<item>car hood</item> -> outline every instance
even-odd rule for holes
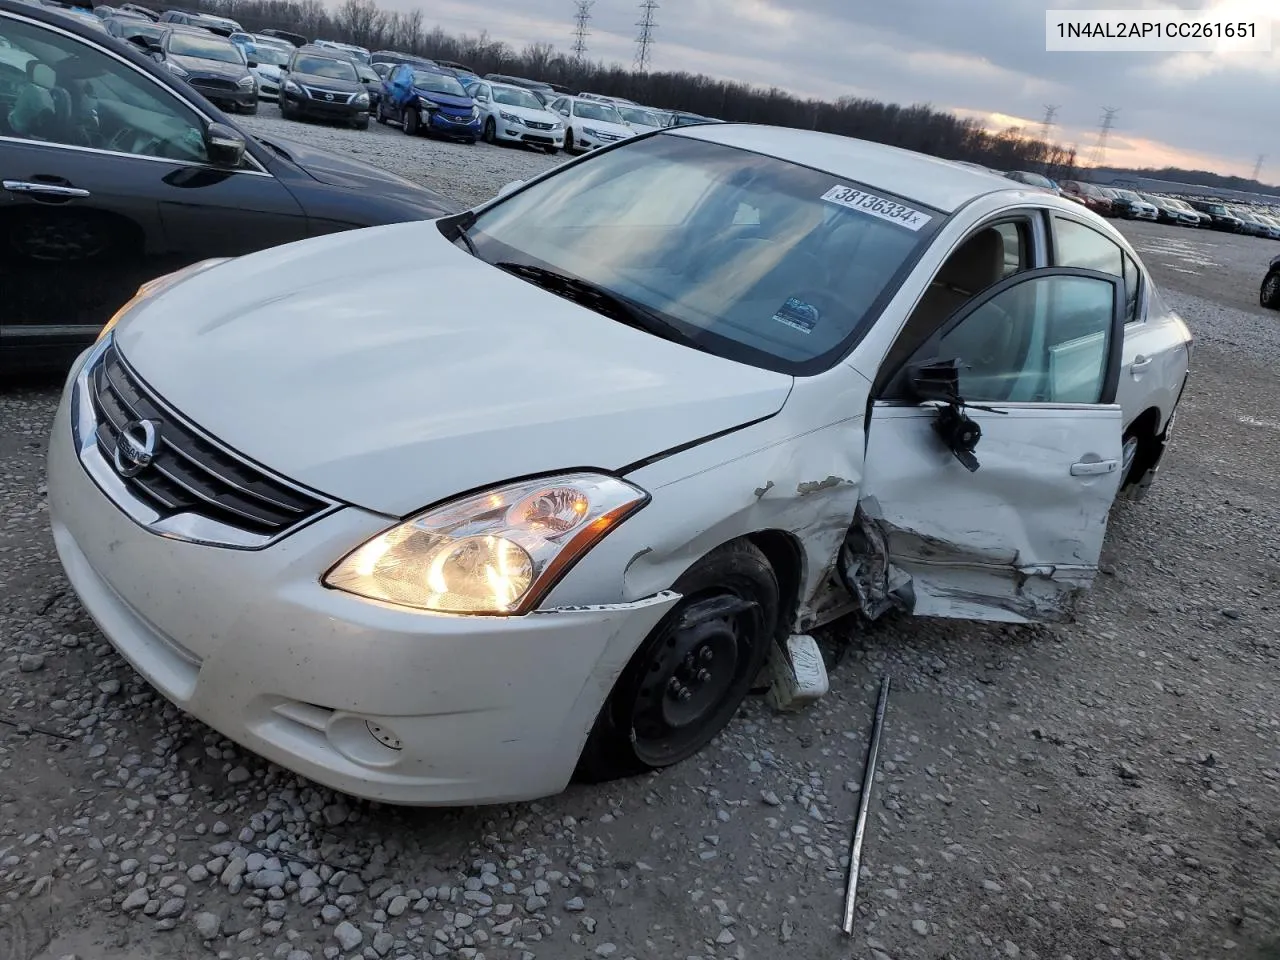
[[[461,97],[438,92],[430,91],[414,87],[414,95],[440,105],[460,109],[470,110],[474,105],[472,98],[464,96]]]
[[[517,116],[523,120],[544,123],[557,123],[561,118],[557,115],[545,110],[516,106],[494,102],[490,106],[493,113],[501,112]]]
[[[365,91],[362,83],[352,80],[345,80],[293,73],[289,76],[297,83],[310,89],[326,92],[348,95]]]
[[[192,57],[170,54],[168,60],[194,76],[209,77],[237,81],[250,73],[246,65]]]
[[[678,446],[773,415],[783,406],[793,378],[723,359],[630,328],[500,271],[445,240],[431,221],[346,232],[277,247],[228,262],[176,285],[135,310],[116,330],[118,346],[140,376],[177,410],[240,453],[334,498],[389,515],[404,516],[441,499],[513,478],[576,468],[617,469]]]
[[[400,195],[420,202],[426,193],[437,199],[442,209],[457,210],[462,208],[436,193],[383,169],[350,157],[339,155],[308,144],[272,136],[265,139],[284,150],[303,171],[319,182],[355,190],[375,189],[382,195]]]
[[[278,80],[280,76],[280,71],[278,66],[266,64],[260,64],[252,69],[257,75],[273,80]]]
[[[605,133],[616,135],[620,137],[629,137],[635,135],[635,130],[625,125],[607,121],[592,120],[584,117],[574,116],[573,121],[575,126],[584,129],[593,129]]]

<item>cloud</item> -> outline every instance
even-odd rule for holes
[[[975,116],[1020,118],[1024,125],[1037,127],[1047,105],[1057,105],[1058,139],[1091,151],[1103,105],[1118,107],[1108,162],[1159,166],[1171,163],[1248,175],[1258,154],[1268,152],[1280,65],[1280,19],[1272,23],[1277,42],[1270,53],[1200,53],[1045,52],[1045,8],[1078,9],[1126,5],[1138,18],[1144,9],[1212,10],[1237,20],[1280,16],[1277,0],[1109,0],[1053,0],[1041,5],[1019,0],[894,0],[889,3],[850,3],[846,0],[683,0],[658,7],[652,68],[689,70],[825,98],[853,95],[904,103],[925,103]],[[440,0],[426,9],[427,19],[452,32],[487,32],[516,46],[541,41],[568,48],[574,7],[568,0]],[[638,0],[598,0],[593,10],[590,56],[627,63],[633,59]],[[418,0],[381,0],[408,9]],[[1280,181],[1280,154],[1272,178]]]

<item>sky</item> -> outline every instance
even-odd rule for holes
[[[1118,107],[1105,156],[1107,165],[1160,167],[1171,165],[1248,176],[1263,154],[1262,181],[1280,185],[1280,0],[844,0],[659,0],[650,69],[688,71],[786,89],[799,95],[833,99],[850,94],[906,104],[925,103],[979,119],[993,130],[1019,125],[1038,133],[1048,105],[1058,105],[1053,138],[1088,160],[1093,152],[1104,107]],[[1273,17],[1273,50],[1263,53],[1045,52],[1045,8],[1210,10],[1248,18]],[[572,44],[574,0],[436,0],[424,5],[425,19],[454,34],[487,32],[519,48],[530,42],[548,42],[567,52]],[[594,0],[588,57],[630,63],[635,53],[639,0]],[[380,0],[385,7],[411,9],[420,0]]]

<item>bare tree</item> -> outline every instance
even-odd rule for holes
[[[375,0],[343,0],[336,11],[335,26],[354,42],[365,47],[375,43],[383,29],[387,14],[378,7]]]

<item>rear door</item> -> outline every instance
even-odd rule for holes
[[[1018,622],[1062,619],[1069,615],[1075,594],[1090,584],[1096,572],[1108,517],[1121,477],[1121,409],[1115,402],[1126,297],[1122,280],[1096,271],[1049,268],[1015,274],[972,300],[919,347],[871,405],[861,509],[884,533],[892,563],[911,578],[915,614]],[[920,401],[911,386],[913,366],[951,360],[959,366],[958,392],[965,405]],[[981,430],[966,467],[964,430]]]
[[[205,142],[208,119],[191,103],[115,53],[49,25],[8,13],[0,14],[0,37],[9,60],[23,59],[22,78],[10,103],[0,103],[0,255],[3,259],[0,284],[0,351],[21,351],[25,364],[59,363],[82,347],[141,283],[191,262],[215,256],[234,256],[306,236],[306,221],[300,206],[284,186],[248,156],[241,169],[223,169],[210,165]]]

